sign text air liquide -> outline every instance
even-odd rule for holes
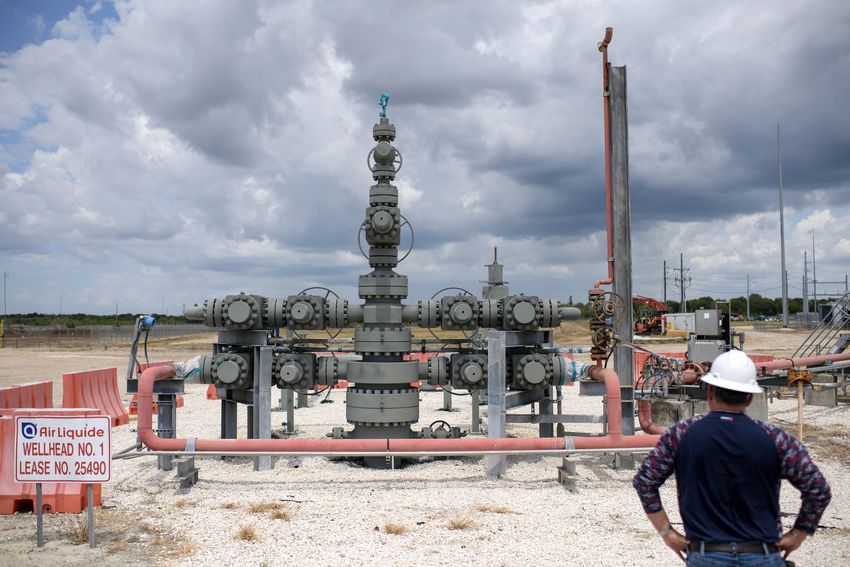
[[[16,452],[15,481],[20,482],[66,482],[101,483],[110,481],[111,444],[110,439],[110,420],[108,416],[70,417],[32,417],[16,416]]]

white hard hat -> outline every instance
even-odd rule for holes
[[[741,350],[731,350],[718,356],[711,365],[710,372],[700,378],[705,382],[714,386],[734,391],[753,394],[764,392],[756,380],[756,368],[754,362]]]

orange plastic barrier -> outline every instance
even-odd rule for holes
[[[133,394],[131,401],[127,408],[129,415],[138,415],[138,394]],[[184,407],[184,396],[179,393],[176,397],[176,407]],[[157,399],[157,394],[154,394],[154,399],[152,409],[152,414],[157,414],[158,410]],[[213,393],[215,390],[213,387]]]
[[[431,358],[438,354],[437,352],[412,352],[409,354],[404,356],[403,358],[408,361],[427,362]],[[417,387],[417,388],[421,385],[421,381],[415,381],[411,383],[411,387]]]
[[[53,408],[53,397],[52,382],[48,381],[42,382],[32,382],[4,388],[0,388],[0,416],[5,415],[9,415],[14,409],[23,408]]]
[[[208,387],[206,394],[206,398],[209,400],[216,400],[220,399],[218,395],[217,394],[217,390],[214,384],[210,384]]]
[[[5,515],[27,511],[34,511],[36,504],[36,491],[34,483],[15,483],[15,439],[14,420],[15,416],[46,417],[73,416],[91,416],[103,414],[99,409],[79,409],[41,408],[39,409],[15,409],[8,415],[0,417],[0,514]],[[86,485],[79,483],[57,483],[42,483],[42,512],[47,513],[79,513],[86,508]],[[101,484],[93,484],[93,505],[101,506]]]
[[[113,427],[129,423],[129,416],[120,397],[117,380],[117,368],[112,368],[63,374],[63,408],[98,408],[105,414],[110,415]]]
[[[169,360],[165,361],[156,361],[148,363],[139,363],[139,372],[142,372],[150,367],[162,366],[163,365],[170,364],[174,361]],[[134,394],[131,399],[131,401],[127,408],[129,415],[138,415],[138,396]],[[183,395],[178,394],[176,400],[176,407],[184,407],[184,400]],[[152,414],[157,414],[158,407],[157,404],[157,395],[154,394]]]

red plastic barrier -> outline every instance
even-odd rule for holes
[[[0,416],[5,415],[10,415],[12,410],[20,408],[53,408],[53,397],[52,382],[48,381],[42,382],[32,382],[4,388],[0,388]]]
[[[112,368],[73,373],[63,374],[63,408],[98,408],[104,413],[110,415],[113,427],[129,423],[129,416],[120,397],[117,380],[117,368]]]
[[[142,372],[148,368],[151,367],[161,366],[174,363],[170,360],[165,361],[156,361],[148,363],[139,363],[139,372]],[[133,395],[130,403],[127,408],[129,415],[138,415],[138,395]],[[184,407],[184,400],[183,395],[178,394],[176,400],[176,407]],[[156,394],[154,394],[153,411],[152,409],[153,414],[157,414],[157,409],[158,407],[156,402],[157,398]]]
[[[438,354],[437,352],[412,352],[409,354],[404,356],[403,358],[408,361],[427,362],[431,358]],[[411,386],[417,388],[421,385],[421,381],[418,380],[411,383]]]
[[[15,416],[46,417],[71,416],[93,416],[103,414],[99,409],[75,409],[41,408],[39,409],[15,409],[11,414],[0,417],[0,514],[5,515],[23,511],[34,511],[36,504],[36,492],[34,483],[16,483],[14,470],[15,464],[15,439],[14,420]],[[86,485],[79,483],[54,483],[42,483],[42,512],[47,513],[79,513],[86,508]],[[101,506],[101,484],[93,484],[93,505]]]
[[[208,387],[206,394],[206,398],[209,400],[216,400],[220,399],[218,395],[217,394],[217,390],[214,384],[210,384]]]
[[[21,407],[21,403],[20,386],[16,385],[14,386],[7,387],[0,389],[0,408],[7,410],[16,409]]]
[[[138,395],[134,394],[131,399],[131,401],[127,408],[129,415],[138,415]],[[176,396],[176,407],[184,407],[184,397],[181,393]],[[153,414],[157,414],[158,408],[157,401],[157,394],[154,394],[153,410],[152,411]],[[213,386],[213,393],[215,390]]]

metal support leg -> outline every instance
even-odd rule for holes
[[[89,483],[87,485],[87,512],[88,530],[89,548],[95,548],[95,526],[94,521],[93,484]]]
[[[286,409],[286,434],[295,434],[295,405],[294,392],[291,390],[283,390],[282,395],[285,401]]]
[[[443,390],[443,405],[440,409],[443,411],[452,411],[452,401],[451,386],[447,384],[442,386]]]
[[[505,335],[504,331],[489,330],[487,334],[488,354],[488,438],[504,438],[506,434],[505,411],[506,413],[505,392]],[[488,475],[496,477],[503,475],[506,470],[506,459],[504,455],[490,455],[488,459]]]
[[[176,394],[157,394],[157,435],[162,438],[176,438]],[[157,457],[157,463],[158,469],[168,471],[172,470],[173,466],[173,457],[169,455],[161,455]]]
[[[221,399],[221,439],[233,439],[237,438],[237,403],[232,401]]]
[[[544,416],[544,415],[551,416],[553,412],[552,388],[548,387],[548,396],[540,400],[538,405],[539,409],[539,415]],[[542,438],[549,438],[553,437],[554,429],[554,423],[545,423],[543,422],[539,424],[539,436]]]
[[[254,405],[248,405],[246,408],[246,424],[247,438],[252,439],[257,438],[255,437],[254,422]]]
[[[471,433],[480,433],[480,402],[481,390],[476,390],[471,392]]]
[[[40,548],[44,547],[43,517],[43,512],[42,483],[38,482],[36,485],[36,496],[37,530],[37,547]]]
[[[254,364],[255,372],[253,396],[253,409],[251,417],[252,431],[255,439],[271,439],[271,385],[272,363],[272,347],[257,347],[255,351]],[[272,466],[271,456],[259,456],[254,458],[254,471],[270,470]]]

